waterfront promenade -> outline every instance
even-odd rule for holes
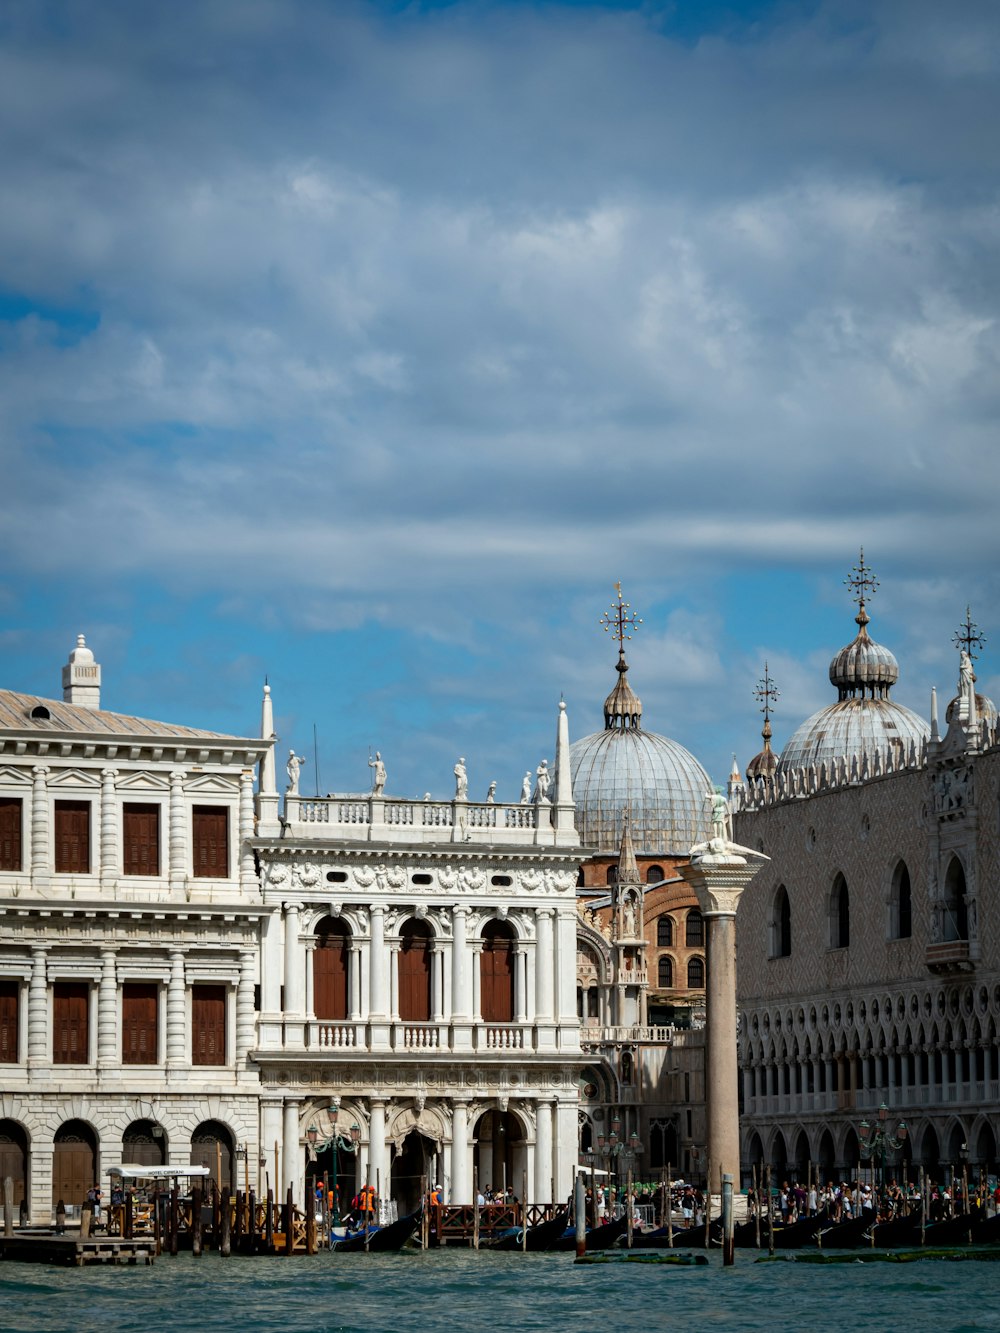
[[[457,1329],[554,1331],[683,1330],[702,1328],[768,1333],[779,1325],[802,1329],[872,1327],[883,1333],[909,1333],[924,1326],[946,1333],[963,1329],[1000,1330],[996,1264],[928,1262],[901,1266],[852,1264],[819,1269],[793,1263],[756,1264],[754,1255],[738,1254],[736,1267],[723,1270],[716,1252],[706,1268],[574,1267],[572,1255],[508,1255],[450,1250],[389,1255],[315,1255],[284,1264],[269,1259],[165,1256],[150,1268],[54,1270],[11,1264],[0,1268],[0,1304],[4,1333],[144,1333],[163,1327],[174,1333],[197,1333],[216,1328],[252,1333],[268,1330],[357,1330],[366,1333],[453,1333]]]

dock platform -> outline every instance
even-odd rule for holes
[[[127,1240],[114,1236],[83,1239],[78,1235],[40,1232],[30,1232],[8,1237],[0,1235],[0,1261],[53,1264],[59,1266],[83,1266],[97,1264],[152,1265],[156,1251],[155,1240],[151,1237]]]

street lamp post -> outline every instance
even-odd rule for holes
[[[621,1126],[620,1118],[616,1114],[611,1121],[611,1132],[607,1138],[601,1131],[597,1137],[597,1150],[595,1156],[600,1156],[606,1162],[609,1176],[613,1179],[616,1197],[619,1191],[620,1170],[622,1165],[627,1168],[633,1165],[643,1150],[636,1131],[632,1131],[626,1139],[618,1137]]]
[[[877,1122],[873,1125],[863,1118],[859,1127],[860,1152],[863,1159],[872,1162],[876,1170],[878,1185],[878,1199],[884,1199],[885,1187],[885,1169],[887,1157],[901,1150],[906,1142],[908,1131],[904,1121],[899,1121],[894,1132],[890,1132],[887,1126],[888,1106],[884,1102],[879,1106]]]
[[[338,1133],[336,1119],[334,1118],[331,1137],[320,1142],[318,1127],[312,1122],[306,1132],[306,1137],[309,1143],[313,1161],[319,1152],[325,1152],[328,1148],[332,1150],[332,1173],[334,1189],[334,1199],[332,1224],[337,1227],[341,1223],[338,1180],[338,1153],[342,1152],[353,1155],[357,1152],[361,1132],[358,1123],[351,1123],[349,1139]],[[335,1117],[339,1108],[335,1102],[333,1108]]]

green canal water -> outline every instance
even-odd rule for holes
[[[959,1330],[1000,1330],[1000,1263],[939,1262],[899,1265],[853,1263],[822,1268],[785,1262],[757,1265],[751,1253],[738,1253],[736,1267],[724,1270],[716,1253],[708,1267],[688,1268],[624,1265],[574,1267],[571,1254],[507,1255],[451,1250],[393,1255],[332,1255],[269,1259],[163,1256],[150,1268],[53,1269],[9,1263],[0,1268],[0,1329],[7,1333],[193,1333],[224,1328],[231,1331],[384,1330],[395,1333],[477,1330],[576,1330],[599,1333],[621,1330],[846,1330],[955,1333]]]

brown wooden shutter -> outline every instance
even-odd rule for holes
[[[53,987],[53,1063],[58,1064],[87,1064],[89,1052],[88,1037],[88,1018],[89,986],[86,982],[56,982]]]
[[[158,988],[156,983],[124,983],[122,990],[122,1064],[157,1064],[157,1022]]]
[[[195,877],[225,878],[229,876],[228,808],[224,807],[204,806],[194,806],[192,815],[193,829],[193,873]]]
[[[210,984],[199,984],[192,987],[192,1064],[197,1065],[224,1065],[226,1061],[226,989],[224,985]]]
[[[0,871],[22,871],[22,800],[18,798],[1,797],[0,802]]]
[[[90,873],[90,801],[65,801],[57,800],[54,805],[55,841],[55,873]]]
[[[124,875],[155,876],[159,874],[159,805],[124,803],[123,808],[123,817]]]
[[[19,984],[16,979],[0,979],[0,1063],[18,1063],[18,1008]]]
[[[501,937],[485,938],[480,958],[481,980],[481,1003],[482,1017],[485,1022],[512,1023],[514,1018],[514,965],[513,942],[509,939]]]
[[[344,934],[331,931],[320,935],[313,956],[314,1009],[317,1019],[330,1020],[346,1020],[348,1015],[348,939]]]
[[[404,936],[398,957],[399,1011],[401,1021],[418,1022],[428,1022],[431,1015],[431,941],[423,935]]]

